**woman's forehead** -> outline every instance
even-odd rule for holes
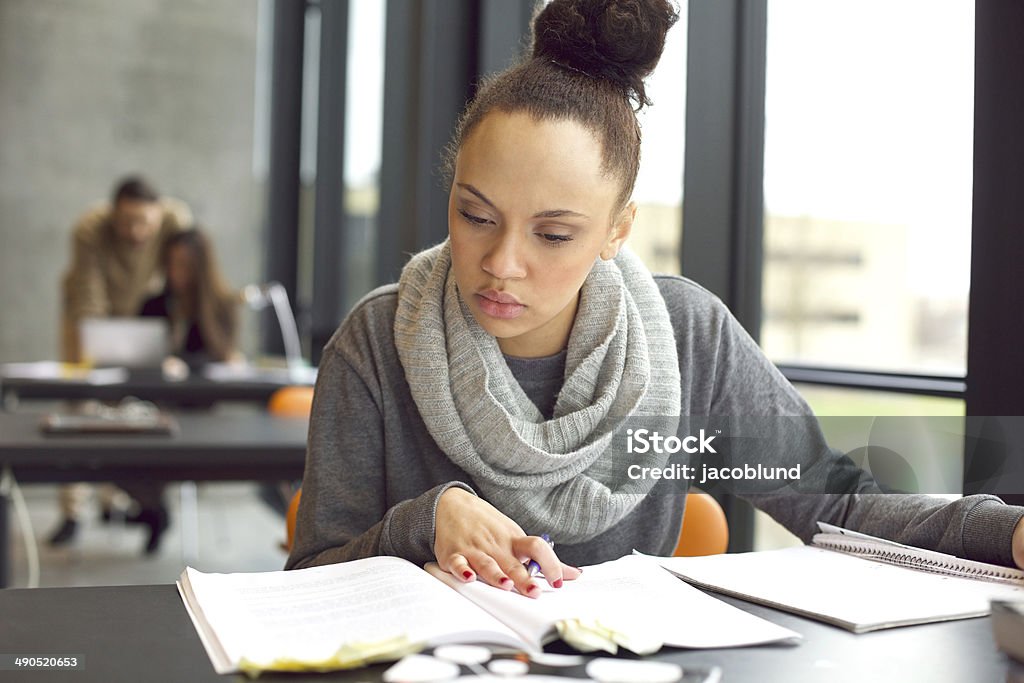
[[[600,144],[591,131],[572,119],[539,120],[525,113],[510,113],[495,111],[487,114],[464,141],[458,155],[456,165],[456,186],[470,184],[496,203],[528,199],[544,203],[555,201],[573,201],[589,205],[613,203],[618,187],[614,180],[603,174]]]
[[[462,149],[469,147],[483,147],[496,151],[559,157],[568,156],[579,158],[580,162],[601,164],[601,142],[594,133],[578,121],[568,118],[555,119],[535,117],[526,112],[494,110],[483,117],[462,143]]]

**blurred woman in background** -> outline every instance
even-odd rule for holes
[[[168,321],[170,354],[163,364],[164,374],[169,378],[181,379],[208,362],[223,362],[240,358],[237,341],[239,295],[225,283],[210,241],[199,229],[192,228],[174,234],[165,243],[161,259],[166,284],[163,292],[145,301],[140,312],[142,317],[162,317]],[[149,526],[149,535],[144,552],[151,555],[158,549],[161,537],[169,524],[169,515],[163,499],[164,484],[131,482],[120,485],[139,503],[139,511],[127,520]],[[176,407],[192,408],[201,406],[180,404]]]
[[[166,285],[163,292],[149,299],[143,304],[140,315],[147,317],[163,317],[169,322],[171,357],[185,362],[192,370],[208,362],[223,362],[239,357],[236,344],[238,323],[237,309],[239,298],[236,292],[227,285],[216,260],[210,240],[200,230],[193,228],[176,233],[166,241],[163,252],[162,263],[166,276]]]

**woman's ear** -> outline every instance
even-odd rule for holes
[[[630,201],[622,210],[617,217],[612,227],[605,245],[600,252],[600,257],[604,260],[609,260],[614,258],[618,255],[619,251],[629,236],[635,219],[638,208],[636,202]]]

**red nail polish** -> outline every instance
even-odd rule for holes
[[[536,584],[530,584],[530,585],[527,590],[527,593],[530,594],[540,591],[540,587]]]
[[[563,579],[558,579],[553,582],[553,587],[557,589],[562,587],[563,583]]]
[[[499,584],[502,586],[506,586],[512,583],[512,581],[509,577],[505,576],[500,579]]]
[[[472,578],[473,577],[473,573],[469,570],[465,570],[463,573],[464,578],[468,580]]]

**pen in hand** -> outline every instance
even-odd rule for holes
[[[536,576],[540,571],[540,565],[533,559],[530,560],[524,564],[531,578]],[[544,541],[552,548],[555,546],[546,532],[539,537]]]

